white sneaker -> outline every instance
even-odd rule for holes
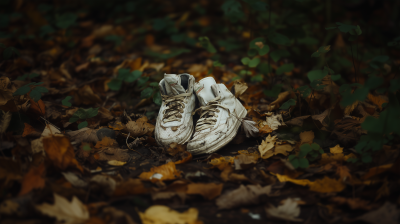
[[[236,135],[241,123],[241,118],[245,117],[247,113],[246,109],[234,95],[228,90],[224,84],[216,84],[215,80],[211,77],[207,77],[195,84],[195,91],[201,106],[199,109],[201,113],[200,118],[197,122],[193,139],[188,142],[187,150],[194,155],[205,153],[213,153],[230,142]]]
[[[157,118],[155,130],[155,138],[158,144],[162,146],[168,146],[172,143],[184,144],[189,140],[193,133],[193,118],[192,113],[195,107],[195,95],[193,91],[195,80],[193,76],[188,74],[182,74],[178,75],[174,74],[165,74],[164,79],[161,80],[159,84],[162,98],[162,104]]]

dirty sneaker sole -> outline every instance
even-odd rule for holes
[[[227,144],[236,136],[238,128],[240,127],[241,123],[241,121],[234,117],[230,118],[235,120],[233,126],[233,127],[231,132],[227,133],[225,138],[211,146],[204,146],[199,148],[191,149],[189,148],[187,149],[192,155],[205,154],[205,153],[210,154],[218,150]],[[247,110],[243,107],[243,109],[238,116],[239,119],[244,118],[247,114]]]

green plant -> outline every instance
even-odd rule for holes
[[[4,44],[0,43],[0,48],[3,48],[3,59],[5,60],[9,59],[13,56],[19,56],[20,54],[18,50],[16,48],[12,47],[6,47]]]
[[[107,85],[111,90],[118,91],[120,90],[123,82],[131,83],[139,79],[140,76],[141,78],[142,72],[138,70],[137,70],[130,72],[130,70],[125,68],[122,68],[118,70],[118,72],[117,77],[112,79]]]
[[[79,120],[86,120],[80,123],[79,122],[78,129],[80,129],[85,127],[88,125],[88,121],[87,123],[86,119],[94,117],[98,114],[98,109],[100,108],[89,108],[87,109],[79,108],[72,116],[69,120],[70,123],[73,123]]]
[[[16,80],[20,80],[23,81],[27,79],[29,80],[36,77],[40,76],[40,74],[36,73],[28,73],[30,74],[25,74],[17,78]]]
[[[153,97],[153,102],[157,104],[157,105],[161,105],[162,101],[161,95],[159,89],[158,83],[157,82],[153,82],[149,84],[151,86],[146,88],[141,92],[141,98],[143,99]]]
[[[33,82],[23,86],[16,90],[13,94],[13,96],[24,95],[29,93],[29,97],[33,99],[36,102],[40,100],[41,98],[41,94],[44,93],[48,92],[48,89],[39,85],[43,84],[43,82],[37,83]]]
[[[307,168],[309,165],[309,161],[313,161],[316,160],[319,155],[324,153],[324,152],[320,147],[318,144],[314,143],[310,144],[306,143],[300,146],[300,150],[298,154],[296,155],[293,154],[288,157],[289,162],[292,164],[295,169],[300,168]]]
[[[72,98],[72,96],[66,96],[68,97],[64,97],[66,98],[62,100],[62,105],[69,107],[73,106],[72,105],[71,102],[69,102]]]

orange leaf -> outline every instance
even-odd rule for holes
[[[105,136],[107,137],[105,137],[100,141],[98,141],[94,147],[98,149],[106,147],[109,147],[115,144],[118,144],[115,139],[110,139],[112,138]]]
[[[144,172],[140,174],[139,178],[143,180],[154,182],[168,180],[173,180],[181,176],[181,171],[177,170],[175,165],[172,161],[168,163],[157,167],[150,168],[152,169],[148,172]]]
[[[74,150],[68,138],[64,136],[51,136],[53,137],[48,137],[43,139],[43,146],[47,155],[47,158],[52,162],[54,166],[64,170],[68,167],[75,167],[79,169],[79,170],[83,172],[83,169],[77,160],[76,161]]]
[[[190,152],[186,151],[182,153],[185,155],[187,155],[182,159],[180,160],[175,162],[175,164],[182,164],[192,160],[192,154]]]
[[[22,135],[22,137],[25,137],[31,133],[35,131],[35,130],[32,126],[27,123],[24,123],[25,126],[24,131]]]
[[[23,178],[21,185],[21,189],[19,195],[19,196],[24,195],[30,192],[31,190],[36,189],[42,189],[45,185],[45,179],[42,178],[45,174],[45,168],[44,163],[42,163],[37,167],[31,167],[31,168],[28,172]]]

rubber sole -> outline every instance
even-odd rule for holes
[[[193,117],[189,123],[191,123],[191,125],[189,128],[188,126],[189,130],[182,140],[176,144],[182,145],[189,141],[194,131],[193,122]],[[155,138],[156,141],[158,145],[163,146],[170,146],[168,145],[172,143],[172,142],[166,145],[165,144],[161,144],[157,138]]]
[[[230,142],[236,135],[239,127],[240,127],[241,123],[242,122],[234,117],[231,119],[235,119],[235,122],[231,132],[226,134],[226,137],[214,145],[210,146],[206,146],[202,147],[192,150],[187,149],[192,155],[205,154],[210,154],[218,150]],[[245,108],[243,106],[243,109],[238,116],[238,118],[244,118],[247,114],[247,112]]]

